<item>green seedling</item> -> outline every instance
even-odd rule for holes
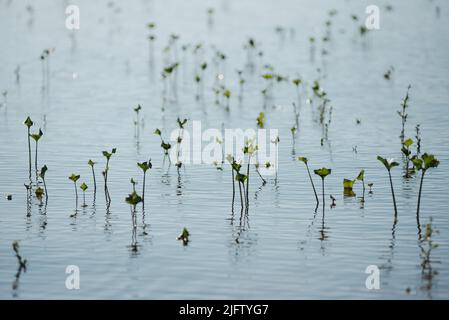
[[[262,129],[264,128],[264,116],[265,118],[264,112],[260,112],[257,118],[256,119],[258,127]]]
[[[28,145],[29,163],[29,178],[31,181],[31,146],[30,137],[31,139],[30,129],[33,124],[33,122],[29,116],[28,116],[24,122],[24,123],[27,127],[28,133],[27,135],[28,139]]]
[[[331,169],[325,168],[323,166],[323,168],[315,170],[314,171],[315,174],[321,177],[322,181],[322,194],[323,206],[323,210],[324,212],[325,200],[324,184],[324,180],[330,173],[331,175]]]
[[[151,158],[147,162],[137,163],[138,167],[142,169],[144,175],[143,176],[143,186],[142,195],[142,199],[143,207],[145,203],[144,198],[145,200],[145,194],[146,176],[146,172],[150,169],[152,168]]]
[[[232,179],[232,189],[233,191],[232,204],[234,204],[235,196],[235,183],[234,168],[236,165],[235,159],[229,153],[226,158],[226,159],[229,163],[231,167]]]
[[[223,92],[223,95],[226,99],[226,111],[230,111],[230,103],[231,91],[229,89],[225,89]]]
[[[418,196],[417,211],[417,215],[419,215],[422,190],[423,185],[424,177],[428,169],[435,168],[437,168],[440,162],[439,161],[435,156],[430,154],[425,153],[419,158],[416,156],[412,157],[412,162],[414,165],[417,171],[422,171]]]
[[[78,179],[79,181],[80,175],[73,174],[68,178],[73,182],[74,182],[75,193],[76,199],[76,209],[78,206],[78,198],[77,183]]]
[[[35,163],[36,179],[37,181],[38,171],[37,165],[38,149],[38,143],[40,139],[43,135],[43,133],[41,129],[39,129],[39,132],[35,134],[31,134],[31,138],[34,140],[36,145],[35,150]]]
[[[87,184],[83,182],[80,186],[81,191],[82,189],[83,195],[83,203],[82,207],[87,207],[85,200],[85,192],[88,188]]]
[[[397,208],[395,196],[392,179],[391,174],[391,169],[399,165],[398,163],[393,160],[395,159],[387,159],[380,156],[378,156],[377,159],[384,165],[388,172],[390,184],[392,195],[395,213],[395,218],[397,215]]]
[[[189,231],[184,227],[181,233],[177,238],[178,241],[182,241],[184,246],[188,244],[189,243],[189,239],[190,235]]]
[[[330,194],[331,204],[331,208],[335,208],[336,206],[336,198],[331,195]]]
[[[362,169],[359,173],[356,179],[357,180],[362,182],[363,188],[363,196],[365,193],[365,182],[364,177],[365,171]],[[364,199],[364,196],[363,197]]]
[[[247,208],[249,205],[249,179],[250,171],[249,173],[251,159],[253,155],[257,152],[258,148],[258,147],[255,143],[254,139],[248,139],[243,149],[244,154],[246,154],[248,158],[247,168],[246,183],[246,200]]]
[[[356,196],[353,190],[353,186],[356,181],[356,179],[352,180],[348,179],[345,178],[343,181],[344,191],[344,195],[350,197]]]
[[[136,192],[136,188],[137,182],[132,178],[131,177],[130,183],[132,184],[133,188],[133,192]]]
[[[372,189],[373,185],[373,183],[368,183],[369,191],[370,195],[371,194],[373,193]]]
[[[264,179],[259,170],[260,166],[259,162],[258,164],[257,162],[255,165],[256,172],[262,181],[262,185],[265,185],[267,181]]]
[[[161,141],[161,146],[164,152],[164,155],[168,155],[171,148],[171,144],[169,143],[167,143],[162,139],[161,130],[157,128],[154,132],[154,134],[158,135],[160,137]]]
[[[110,151],[112,152],[104,151],[102,153],[103,155],[106,159],[106,164],[105,169],[103,172],[103,174],[105,185],[104,187],[105,191],[106,202],[110,202],[111,200],[107,184],[108,180],[109,166],[110,158],[111,160],[112,155],[116,153],[116,148],[114,148]]]
[[[403,142],[403,144],[401,150],[406,160],[406,166],[405,171],[406,171],[404,176],[405,178],[409,178],[413,172],[411,172],[410,168],[409,168],[411,152],[410,148],[413,144],[413,140],[409,138]]]
[[[35,194],[38,200],[39,199],[41,202],[42,200],[42,198],[44,194],[45,193],[43,188],[39,187],[37,187],[35,191]]]
[[[40,176],[43,182],[44,186],[45,193],[46,199],[46,204],[48,201],[48,195],[46,183],[45,178],[46,173],[48,169],[46,165],[45,165],[41,168],[40,172]]]
[[[417,155],[419,156],[421,152],[421,137],[420,124],[417,124],[415,128],[415,132],[416,146]]]
[[[305,164],[308,174],[310,180],[315,196],[317,203],[318,206],[319,202],[319,201],[315,186],[309,169],[308,164],[308,159],[305,157],[298,157],[297,159]]]
[[[405,132],[405,127],[407,120],[408,116],[407,111],[408,106],[409,108],[409,98],[410,100],[409,92],[411,88],[411,85],[409,85],[407,89],[406,95],[403,100],[401,104],[401,110],[397,112],[401,119],[401,125],[402,127],[400,136],[401,142],[401,144],[404,144]]]
[[[97,163],[95,162],[94,161],[90,159],[88,162],[88,165],[91,166],[92,173],[94,185],[94,196],[96,193],[97,188],[96,183],[96,178],[94,169],[94,165]]]

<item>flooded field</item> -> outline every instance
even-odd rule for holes
[[[5,299],[134,299],[449,299],[449,123],[449,4],[444,1],[376,1],[379,12],[379,30],[366,28],[368,1],[307,0],[163,1],[99,1],[0,0],[0,298]],[[229,129],[263,129],[275,134],[264,141],[248,141],[241,168],[229,164],[221,140],[217,161],[195,161],[196,131],[222,133]],[[251,162],[248,180],[247,159],[252,153],[254,161],[263,148],[273,151],[269,161]],[[185,152],[187,142],[193,147],[188,158],[177,157],[178,147]],[[200,151],[216,139],[203,135]],[[70,4],[79,9],[79,30],[76,24],[76,10],[65,11]],[[324,202],[320,175],[328,173],[319,168],[332,169],[324,179]],[[397,166],[379,161],[376,157],[393,158]],[[298,157],[307,157],[313,189],[306,166]],[[25,121],[28,116],[32,121],[29,137]],[[94,162],[96,189],[89,160]],[[172,156],[165,156],[161,141]],[[394,204],[388,169],[390,165]],[[425,172],[420,198],[421,177]],[[131,177],[136,182],[134,195]]]

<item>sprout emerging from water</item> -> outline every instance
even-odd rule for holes
[[[253,155],[257,152],[258,148],[258,146],[254,144],[254,139],[250,139],[248,140],[247,140],[245,145],[243,149],[244,154],[248,155],[247,171],[246,180],[246,201],[247,209],[249,206],[249,172],[251,159]]]
[[[45,165],[41,168],[40,172],[40,176],[43,182],[44,186],[45,193],[46,199],[46,204],[48,201],[48,195],[47,188],[46,186],[45,175],[48,169],[46,165]]]
[[[403,142],[401,150],[404,155],[406,159],[406,165],[404,178],[409,178],[413,172],[412,173],[409,167],[411,151],[410,148],[413,144],[413,140],[409,138]]]
[[[143,207],[145,204],[145,194],[146,176],[146,172],[150,169],[152,168],[151,158],[147,162],[137,163],[137,164],[142,170],[144,174],[143,179],[143,184],[142,197],[142,201]]]
[[[184,246],[188,244],[189,240],[190,233],[189,232],[187,229],[187,228],[184,227],[181,234],[177,237],[178,242],[179,241],[182,241]]]
[[[230,111],[230,103],[231,91],[229,89],[225,89],[223,92],[223,95],[226,99],[226,111]]]
[[[387,159],[380,156],[378,156],[377,159],[384,165],[388,172],[393,201],[395,213],[395,216],[397,216],[397,208],[395,196],[394,191],[391,174],[391,169],[399,165],[398,163],[393,160],[395,159]]]
[[[362,181],[363,189],[363,193],[362,202],[364,202],[365,188],[365,184],[364,175],[365,171],[362,169],[359,173],[356,179],[356,180],[361,181]]]
[[[76,199],[76,209],[78,206],[78,198],[77,183],[78,179],[79,181],[80,175],[73,174],[68,178],[73,182],[74,182],[75,193]]]
[[[96,185],[96,178],[94,169],[94,165],[97,163],[90,159],[89,158],[88,165],[91,166],[92,173],[94,185],[94,196],[95,196],[97,188]]]
[[[257,118],[256,119],[258,127],[262,129],[264,128],[264,112],[260,112]]]
[[[171,144],[167,142],[167,143],[164,141],[161,134],[162,134],[160,129],[156,128],[156,131],[155,129],[154,134],[158,135],[160,137],[161,141],[161,146],[164,151],[164,154],[165,156],[169,154],[169,150],[171,149]]]
[[[322,181],[322,194],[323,206],[323,210],[324,212],[325,198],[324,185],[324,181],[325,177],[327,177],[330,173],[331,175],[331,169],[325,168],[323,166],[323,168],[315,170],[314,171],[315,174],[321,177]]]
[[[37,162],[38,152],[38,143],[40,139],[43,135],[43,133],[41,129],[39,129],[39,132],[35,134],[31,134],[31,138],[35,141],[36,146],[35,149],[35,164],[36,180],[37,182],[38,172]]]
[[[80,187],[81,191],[82,189],[83,195],[83,203],[82,207],[87,207],[85,200],[85,192],[88,188],[87,184],[83,182]]]
[[[352,179],[346,179],[346,177],[343,181],[344,191],[344,195],[350,197],[356,196],[353,190],[353,186],[356,181],[356,179],[350,180]]]
[[[31,144],[30,139],[31,135],[30,132],[30,128],[33,124],[33,122],[29,116],[28,116],[24,122],[24,123],[27,127],[28,133],[27,135],[28,139],[28,144],[29,162],[29,178],[31,181]]]
[[[418,196],[417,211],[417,213],[419,216],[421,198],[423,183],[425,174],[429,168],[437,168],[440,162],[434,155],[432,155],[425,153],[424,153],[420,159],[416,156],[412,157],[412,161],[417,171],[422,171],[421,179],[420,184]]]
[[[315,196],[317,203],[318,206],[319,202],[319,201],[315,186],[308,166],[308,159],[305,157],[298,157],[297,159],[305,164],[308,174],[310,180]]]
[[[406,111],[409,106],[408,104],[410,98],[409,93],[411,86],[410,84],[407,89],[406,95],[403,100],[401,104],[401,110],[397,112],[401,119],[401,123],[402,127],[400,137],[402,145],[404,143],[405,133],[405,127],[407,120],[408,116],[407,111]]]
[[[107,184],[108,180],[109,166],[109,162],[112,155],[116,153],[116,148],[114,148],[110,151],[112,152],[104,151],[102,153],[103,155],[106,159],[106,164],[105,169],[103,172],[104,179],[105,185],[104,187],[105,191],[106,202],[110,202],[111,200]]]

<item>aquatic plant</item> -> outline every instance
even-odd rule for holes
[[[373,183],[369,183],[367,184],[369,188],[369,193],[372,194],[373,192],[372,191]]]
[[[184,246],[188,244],[190,235],[189,231],[184,227],[181,233],[177,238],[178,241],[182,241]]]
[[[365,190],[365,182],[364,178],[365,170],[362,169],[359,173],[357,177],[356,176],[356,180],[360,181],[362,182],[363,190],[363,196],[364,198]]]
[[[140,104],[138,104],[137,107],[133,108],[134,111],[136,115],[136,120],[134,121],[135,129],[135,136],[139,136],[140,128],[140,111],[142,108]]]
[[[161,130],[157,128],[156,128],[154,132],[154,134],[158,135],[160,137],[161,141],[161,146],[164,152],[164,155],[168,155],[171,148],[171,144],[169,143],[167,143],[163,140]]]
[[[433,168],[437,168],[440,162],[439,161],[435,156],[430,154],[424,153],[420,158],[416,156],[412,157],[412,162],[414,165],[417,171],[421,171],[422,172],[418,196],[417,210],[417,214],[419,214],[423,183],[424,179],[424,177],[428,169]]]
[[[395,196],[392,179],[391,174],[391,169],[399,165],[399,163],[395,162],[394,159],[387,159],[380,156],[377,156],[377,159],[384,165],[388,172],[391,190],[392,194],[393,202],[394,206],[395,216],[397,216],[397,208]]]
[[[89,158],[88,165],[91,166],[92,173],[94,185],[94,196],[95,196],[97,188],[96,183],[96,178],[94,169],[94,165],[97,163],[90,159]]]
[[[36,198],[40,200],[42,204],[42,198],[44,194],[44,189],[40,188],[42,187],[37,187],[35,191]]]
[[[405,178],[409,178],[410,177],[412,172],[411,171],[409,167],[411,151],[410,148],[413,144],[413,140],[409,138],[403,142],[401,150],[405,157],[406,165],[405,170],[405,174],[404,176]]]
[[[310,180],[315,196],[317,203],[318,206],[319,202],[319,201],[315,186],[308,166],[308,159],[305,157],[298,157],[297,159],[305,164],[308,174]]]
[[[255,165],[256,172],[262,181],[262,185],[265,185],[267,181],[264,179],[259,170],[260,165],[261,164],[257,163]]]
[[[186,124],[188,120],[189,119],[184,118],[182,121],[178,116],[177,120],[178,128],[178,136],[176,142],[177,142],[176,147],[176,160],[177,160],[175,165],[176,165],[178,169],[181,168],[182,164],[182,163],[180,160],[181,144],[183,139],[184,131],[184,127]]]
[[[225,109],[226,111],[230,111],[230,103],[231,91],[229,89],[226,89],[223,91],[223,95],[226,99],[226,105]]]
[[[420,155],[421,151],[421,137],[420,124],[417,124],[415,128],[415,132],[416,146],[416,151],[418,156]]]
[[[116,153],[116,148],[114,148],[110,151],[112,152],[104,151],[102,153],[103,155],[106,159],[106,164],[105,169],[103,172],[103,174],[105,185],[104,187],[105,191],[106,202],[110,202],[111,200],[107,184],[108,180],[109,166],[110,159],[112,156],[112,155]]]
[[[233,191],[232,204],[234,204],[235,196],[235,181],[234,172],[234,168],[236,164],[234,157],[231,156],[233,155],[228,154],[226,157],[226,159],[229,163],[231,167],[232,179],[232,189]]]
[[[28,139],[28,144],[29,162],[29,178],[31,181],[31,144],[30,139],[31,135],[30,133],[30,129],[33,124],[33,122],[29,116],[28,116],[24,122],[24,123],[27,127],[28,133],[27,135]]]
[[[83,182],[80,186],[81,191],[82,189],[83,195],[83,203],[82,207],[87,207],[85,200],[85,192],[88,188],[87,184]]]
[[[356,181],[356,179],[346,179],[346,177],[343,181],[344,191],[344,195],[350,197],[356,196],[355,195],[355,193],[353,191],[353,186]]]
[[[258,147],[255,143],[255,139],[248,139],[243,149],[244,154],[246,154],[248,158],[247,166],[246,185],[246,200],[247,208],[249,205],[249,180],[250,172],[249,170],[252,156],[257,152],[258,148]]]
[[[402,145],[404,143],[405,133],[405,127],[407,120],[408,116],[407,111],[408,106],[409,108],[409,98],[410,100],[409,92],[411,88],[411,85],[409,85],[407,89],[406,95],[403,100],[401,104],[401,110],[397,111],[397,112],[401,119],[401,125],[402,127],[400,136],[401,142]]]
[[[27,260],[22,258],[21,254],[19,252],[19,244],[17,240],[12,243],[12,247],[18,262],[18,268],[15,277],[15,281],[14,281],[12,286],[13,290],[17,290],[19,283],[19,279],[22,271],[26,272],[27,268]]]
[[[76,209],[78,206],[78,198],[77,183],[78,179],[79,181],[80,175],[72,174],[69,178],[73,183],[74,181],[74,185],[76,200]]]
[[[314,173],[319,176],[321,177],[322,181],[322,195],[323,205],[323,209],[324,211],[325,200],[324,183],[325,177],[327,177],[330,173],[331,175],[331,169],[330,169],[323,167],[324,168],[314,170]]]
[[[43,135],[43,133],[41,129],[39,129],[39,132],[35,134],[31,134],[31,138],[35,141],[36,146],[35,147],[35,164],[36,180],[37,182],[38,172],[37,162],[38,152],[38,143],[40,139]]]
[[[142,195],[142,199],[143,207],[145,204],[145,194],[146,176],[146,172],[150,169],[152,168],[151,158],[147,162],[137,163],[138,167],[142,169],[143,173],[143,186]]]
[[[45,165],[41,168],[40,172],[40,176],[43,182],[45,192],[46,200],[46,204],[48,201],[48,195],[46,183],[45,178],[46,173],[48,169],[46,165]]]
[[[264,112],[260,112],[257,118],[256,119],[258,127],[262,129],[264,128],[264,116],[265,118]]]
[[[294,85],[296,89],[297,97],[298,106],[300,107],[301,105],[301,99],[300,92],[300,88],[299,88],[302,82],[303,81],[299,78],[295,78],[297,79],[293,79],[292,82]],[[295,115],[296,113],[296,105],[294,105],[295,107]],[[299,117],[299,112],[298,115]]]

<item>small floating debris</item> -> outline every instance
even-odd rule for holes
[[[12,195],[11,194],[7,194],[9,195],[6,195],[6,199],[9,201],[13,200],[12,199]]]

